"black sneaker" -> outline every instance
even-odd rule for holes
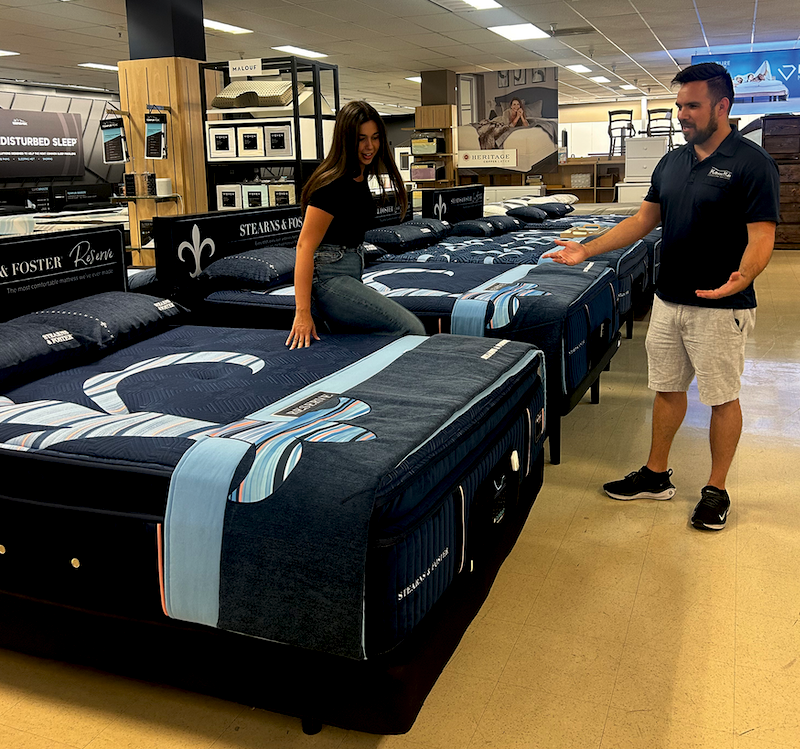
[[[656,473],[644,466],[639,471],[628,474],[624,479],[604,484],[603,488],[610,498],[621,500],[629,500],[646,498],[660,500],[667,500],[672,498],[677,490],[669,480],[672,474],[671,468],[663,473]]]
[[[730,500],[727,492],[708,485],[701,490],[701,499],[695,508],[691,520],[692,525],[697,529],[721,530],[725,527],[730,505]]]

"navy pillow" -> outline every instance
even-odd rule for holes
[[[154,334],[173,322],[184,310],[170,300],[137,293],[107,292],[70,302],[16,318],[0,325],[0,384],[27,379],[91,361],[105,351],[121,347]]]
[[[450,222],[431,218],[419,218],[408,221],[405,225],[419,226],[426,227],[432,230],[436,236],[437,240],[444,239],[452,233],[453,226]]]
[[[574,211],[573,205],[556,202],[550,203],[536,204],[536,207],[544,211],[549,218],[560,218]]]
[[[295,249],[284,247],[265,247],[228,256],[215,261],[205,268],[201,276],[205,279],[216,289],[259,289],[270,288],[292,282],[295,262]]]
[[[500,233],[485,217],[481,219],[469,220],[460,221],[454,224],[453,229],[452,236],[467,236],[490,237]]]
[[[548,218],[548,213],[539,206],[522,206],[511,209],[507,212],[507,216],[518,218],[528,223],[540,223]]]
[[[425,248],[438,241],[436,234],[432,229],[425,226],[414,225],[409,222],[403,224],[380,227],[366,231],[365,242],[373,244],[392,254],[399,254]]]
[[[503,216],[488,216],[481,219],[491,224],[498,233],[504,233],[516,231],[524,228],[523,222],[518,218],[513,217],[509,215]]]

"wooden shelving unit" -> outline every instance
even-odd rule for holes
[[[415,110],[415,127],[417,131],[441,133],[445,143],[445,151],[441,153],[412,156],[412,161],[417,162],[436,160],[444,163],[445,173],[442,179],[416,181],[421,189],[428,187],[451,187],[456,186],[458,182],[456,157],[458,149],[457,140],[457,109],[455,105],[433,105],[431,106],[418,106]]]
[[[545,173],[543,177],[547,194],[564,193],[569,193],[577,195],[581,202],[596,203],[615,202],[615,183],[625,177],[625,157],[585,157],[568,159],[566,164],[559,164],[557,172]],[[572,186],[573,176],[579,174],[589,174],[589,186],[583,187]]]

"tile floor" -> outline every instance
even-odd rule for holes
[[[504,566],[495,587],[427,701],[412,731],[401,737],[380,737],[326,727],[317,736],[303,736],[298,720],[207,697],[0,650],[0,748],[5,749],[279,749],[285,747],[455,749],[776,749],[800,746],[800,468],[800,252],[779,251],[758,283],[759,321],[749,344],[742,401],[745,415],[744,432],[728,485],[735,505],[726,530],[716,534],[695,532],[686,522],[709,470],[706,430],[710,414],[691,390],[688,417],[675,443],[672,464],[679,493],[671,502],[614,502],[601,493],[600,484],[641,466],[647,454],[651,397],[647,390],[643,341],[647,322],[636,323],[634,340],[625,340],[603,381],[600,405],[581,404],[565,421],[563,464],[546,467],[545,484],[519,542]]]

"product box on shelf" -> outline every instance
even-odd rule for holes
[[[416,133],[411,140],[411,153],[414,155],[431,155],[439,153],[445,153],[446,149],[445,140],[439,133]]]
[[[222,127],[214,126],[207,129],[208,137],[208,149],[209,159],[217,159],[221,160],[235,158],[237,154],[236,131],[235,127]]]
[[[292,205],[296,203],[295,190],[295,185],[291,182],[276,182],[268,185],[269,203],[270,206],[279,206]]]
[[[264,132],[265,154],[268,158],[294,158],[294,143],[292,122],[269,124],[264,126]]]
[[[262,126],[240,126],[236,128],[237,136],[238,157],[265,157],[264,130]]]
[[[242,204],[244,208],[255,208],[266,207],[270,206],[268,185],[264,184],[242,184]]]
[[[228,210],[238,210],[242,208],[242,188],[241,184],[223,184],[217,186],[217,210],[221,211]]]
[[[417,162],[411,163],[411,180],[415,182],[420,181],[427,181],[444,180],[446,173],[444,162],[435,160],[429,161]]]

